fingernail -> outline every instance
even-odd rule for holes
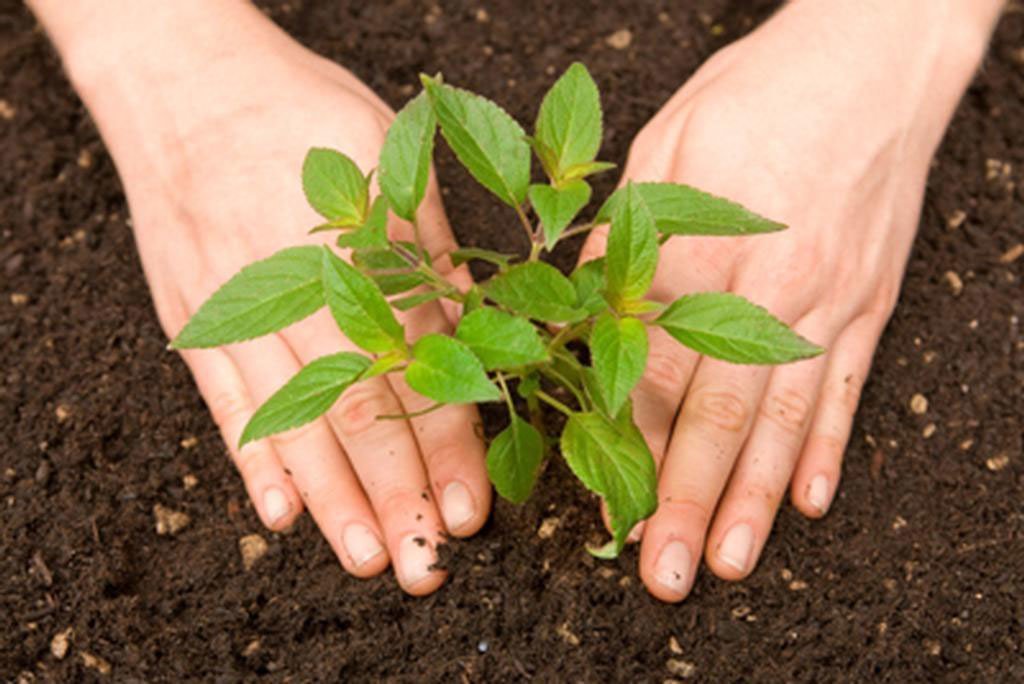
[[[471,520],[475,514],[475,506],[473,498],[467,487],[459,481],[451,481],[442,492],[442,500],[441,511],[448,531],[454,531],[461,527]]]
[[[808,502],[822,514],[826,513],[830,504],[829,482],[825,475],[819,474],[814,477],[808,486],[806,494]]]
[[[351,523],[343,530],[342,542],[353,563],[357,568],[362,566],[383,552],[383,547],[378,538],[368,527],[360,523]]]
[[[402,582],[407,588],[415,585],[429,576],[432,572],[431,567],[436,561],[434,549],[425,537],[415,533],[409,535],[402,539],[399,545],[399,563],[398,568],[402,577]]]
[[[278,487],[270,487],[264,492],[263,501],[264,513],[271,526],[275,525],[287,516],[291,511],[292,506],[285,494]]]
[[[683,595],[687,592],[691,563],[691,557],[688,547],[681,541],[671,541],[664,547],[659,556],[654,569],[654,576],[660,584],[673,593]]]
[[[753,549],[754,536],[751,526],[746,523],[740,523],[731,528],[719,546],[718,552],[721,560],[738,571],[745,572],[750,561],[750,556]]]

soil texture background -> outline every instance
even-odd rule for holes
[[[17,0],[0,0],[0,619],[0,679],[32,681],[235,681],[264,676],[273,681],[755,681],[1024,681],[1024,286],[1024,257],[1012,258],[1024,235],[1024,14],[1018,4],[1002,19],[990,54],[961,106],[932,170],[922,222],[898,308],[882,341],[861,407],[836,502],[825,520],[813,523],[784,508],[757,571],[744,583],[728,584],[703,571],[688,601],[669,607],[650,598],[635,576],[635,549],[613,562],[597,562],[583,548],[602,533],[596,507],[561,465],[550,466],[535,498],[522,508],[500,503],[482,534],[447,547],[451,577],[445,588],[425,600],[403,596],[390,576],[362,582],[347,577],[307,516],[289,535],[263,531],[184,364],[169,351],[149,300],[114,167],[40,28]],[[703,59],[763,21],[777,3],[706,0],[691,3],[504,0],[476,3],[286,1],[262,3],[268,13],[303,44],[351,68],[394,107],[406,100],[419,72],[443,71],[447,80],[494,98],[525,123],[556,74],[577,59],[587,63],[602,89],[606,111],[604,158],[622,164],[633,136]],[[515,224],[444,152],[438,166],[449,214],[463,245],[519,249]],[[177,535],[156,535],[153,508],[159,504],[191,518]],[[269,551],[247,572],[238,551],[239,538],[261,534]],[[560,266],[572,264],[579,241],[555,254]],[[929,400],[923,416],[908,409],[918,392]],[[63,659],[50,650],[56,634],[68,640]],[[616,181],[607,173],[594,190],[602,197]],[[537,529],[557,517],[555,534],[542,539]],[[632,32],[628,45],[607,38],[623,28]],[[963,289],[955,296],[947,271],[957,275]]]

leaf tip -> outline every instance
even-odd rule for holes
[[[617,558],[621,554],[622,546],[613,539],[602,546],[597,547],[587,544],[586,549],[590,554],[596,558],[604,560],[609,560]]]

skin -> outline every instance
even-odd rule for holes
[[[802,0],[793,2],[750,36],[717,54],[689,80],[635,139],[624,179],[683,181],[731,198],[792,226],[788,232],[755,238],[672,240],[660,262],[687,266],[660,269],[652,296],[668,301],[688,291],[731,290],[758,302],[830,351],[823,357],[777,369],[732,366],[692,355],[653,330],[649,371],[634,394],[635,414],[660,464],[659,509],[642,530],[640,574],[654,596],[676,602],[689,592],[702,554],[714,574],[736,580],[751,572],[788,486],[794,505],[811,518],[825,515],[838,482],[841,458],[878,337],[891,313],[918,219],[928,162],[981,55],[1002,3],[995,0]],[[296,243],[299,228],[318,224],[296,181],[305,151],[314,145],[339,148],[364,168],[374,167],[392,111],[351,73],[301,47],[243,0],[189,0],[152,4],[128,0],[28,0],[61,53],[70,77],[100,128],[124,182],[138,247],[162,325],[171,338],[214,290],[247,263]],[[394,564],[401,589],[420,596],[441,586],[445,574],[430,569],[441,534],[471,535],[484,523],[492,500],[472,406],[450,407],[410,421],[375,421],[375,415],[417,411],[429,404],[398,380],[382,379],[352,387],[322,421],[237,450],[238,436],[254,410],[306,362],[352,346],[323,312],[277,335],[220,349],[183,352],[264,525],[281,531],[307,509],[349,573],[368,578]],[[419,215],[426,246],[454,282],[466,287],[469,276],[442,256],[455,246],[433,183]],[[431,304],[405,317],[411,336],[451,329],[451,315]],[[602,254],[605,233],[596,230],[584,247],[584,260]],[[407,240],[411,227],[396,220],[388,231]]]

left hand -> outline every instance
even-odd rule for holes
[[[926,25],[904,37],[901,13],[877,7],[859,14],[858,3],[792,3],[752,35],[718,53],[686,84],[636,137],[625,169],[625,180],[682,182],[737,201],[790,227],[782,233],[740,238],[674,238],[664,246],[651,297],[667,302],[694,291],[730,290],[763,306],[828,352],[821,357],[781,367],[739,366],[701,357],[681,346],[660,329],[651,328],[649,368],[634,393],[634,415],[659,464],[659,508],[642,528],[640,574],[652,594],[665,601],[680,601],[690,591],[702,552],[713,573],[729,581],[743,578],[754,569],[787,487],[794,505],[808,517],[823,517],[832,502],[858,401],[880,335],[894,307],[917,224],[929,162],[981,49],[959,50],[966,28],[913,17]],[[596,231],[584,248],[583,261],[603,254],[606,231]],[[909,60],[902,40],[919,41]]]

